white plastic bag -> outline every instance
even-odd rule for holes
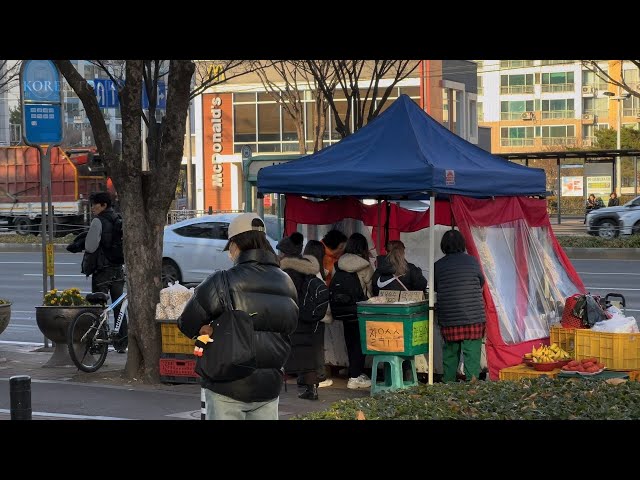
[[[638,325],[634,317],[624,317],[621,315],[614,315],[614,317],[610,319],[596,323],[591,330],[593,331],[613,333],[639,333]]]

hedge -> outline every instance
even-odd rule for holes
[[[640,235],[636,235],[608,240],[595,236],[585,235],[587,236],[557,236],[558,243],[564,248],[640,248]]]
[[[640,419],[640,383],[617,379],[606,381],[583,379],[551,379],[546,376],[529,380],[489,382],[478,382],[425,385],[369,397],[346,400],[335,403],[327,410],[294,417],[303,420],[353,420],[359,417],[370,420],[610,420]]]

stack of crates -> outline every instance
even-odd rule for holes
[[[195,368],[196,360],[193,354],[194,346],[194,341],[190,339],[181,333],[177,326],[177,320],[157,320],[161,325],[162,347],[160,361],[160,381],[167,383],[198,383],[200,378],[195,372]]]
[[[613,370],[622,370],[627,371],[640,369],[640,334],[634,333],[621,333],[595,332],[589,329],[569,329],[553,326],[550,330],[550,341],[557,344],[578,360],[594,357],[605,364],[606,368]]]
[[[380,355],[412,356],[427,353],[428,349],[428,302],[423,300],[418,302],[394,303],[387,303],[377,304],[365,302],[358,302],[357,308],[362,350],[363,354]]]

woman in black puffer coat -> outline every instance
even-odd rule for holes
[[[228,230],[229,240],[226,248],[235,265],[226,272],[234,308],[249,313],[254,324],[257,368],[249,376],[228,382],[212,382],[202,378],[202,385],[205,389],[207,419],[278,419],[278,400],[283,381],[283,367],[290,353],[289,335],[295,331],[298,317],[297,296],[295,287],[289,276],[280,269],[278,260],[266,237],[264,223],[260,217],[252,213],[238,215],[231,223]],[[194,296],[190,299],[178,321],[179,330],[191,339],[203,334],[212,334],[213,330],[209,324],[223,313],[221,271],[211,275],[197,287]]]

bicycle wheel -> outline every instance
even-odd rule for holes
[[[100,317],[93,313],[89,312],[84,312],[77,316],[70,325],[67,334],[68,350],[73,363],[81,370],[88,373],[94,372],[102,366],[107,356],[109,342],[107,329],[105,323],[98,329],[100,322]]]

